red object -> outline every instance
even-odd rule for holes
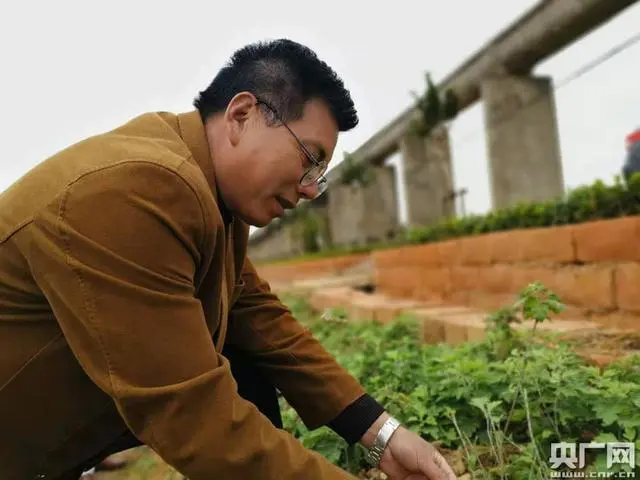
[[[635,143],[639,141],[640,141],[640,128],[631,133],[625,138],[625,142],[627,147],[628,148]]]

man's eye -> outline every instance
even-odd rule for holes
[[[304,167],[307,168],[314,166],[314,164],[309,157],[305,152],[301,150],[300,152],[301,154],[301,159]]]

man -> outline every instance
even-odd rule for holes
[[[317,197],[326,188],[324,174],[339,134],[358,124],[353,102],[339,77],[310,50],[287,39],[250,45],[238,51],[195,101],[196,111],[175,115],[164,112],[144,114],[109,132],[89,138],[47,159],[0,196],[0,468],[2,480],[75,479],[111,453],[145,443],[190,480],[235,479],[347,479],[352,477],[303,445],[280,427],[275,385],[311,429],[327,424],[351,443],[361,442],[368,448],[378,441],[383,452],[379,466],[394,479],[456,478],[432,446],[396,423],[290,314],[260,277],[246,255],[249,225],[264,226],[300,201]]]
[[[640,127],[626,136],[625,141],[627,156],[622,171],[624,180],[628,183],[632,176],[637,173],[640,173]]]

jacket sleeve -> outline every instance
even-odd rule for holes
[[[63,195],[33,220],[29,259],[36,280],[46,296],[76,358],[93,381],[113,398],[115,405],[133,434],[191,480],[210,480],[215,478],[308,479],[351,479],[355,478],[305,448],[287,432],[277,430],[253,405],[239,397],[227,360],[216,351],[199,301],[195,296],[194,279],[201,265],[202,244],[216,240],[209,223],[221,221],[201,205],[204,198],[181,171],[146,162],[129,162],[86,175],[68,187]]]
[[[261,367],[310,429],[325,425],[329,426],[349,443],[356,443],[373,423],[384,411],[383,407],[367,394],[357,380],[336,361],[310,332],[292,316],[291,312],[270,289],[269,284],[260,277],[248,256],[245,261],[241,279],[242,291],[230,311],[227,341],[251,354],[255,363]]]

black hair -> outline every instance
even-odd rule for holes
[[[211,115],[225,110],[232,98],[239,92],[248,91],[274,108],[285,122],[302,118],[304,106],[310,99],[321,99],[326,103],[338,125],[339,131],[349,131],[358,124],[358,116],[349,92],[337,74],[308,47],[286,38],[250,44],[234,52],[230,60],[218,73],[209,86],[196,97],[194,104],[204,121]]]

